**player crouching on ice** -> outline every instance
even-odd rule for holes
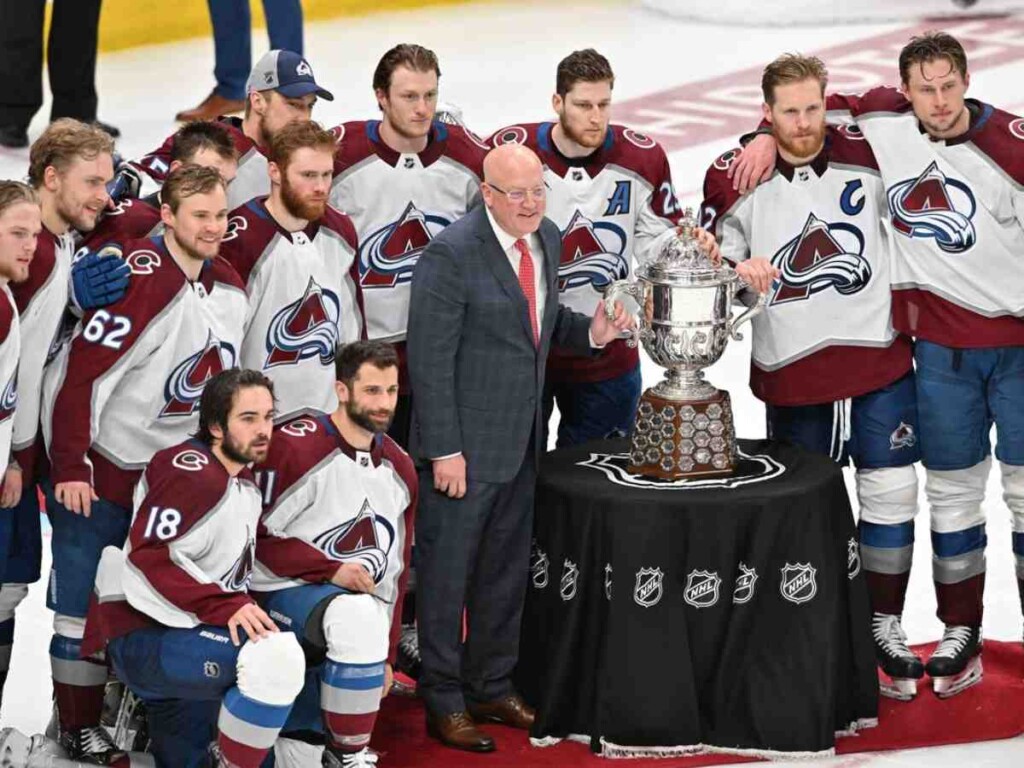
[[[258,768],[271,748],[304,683],[305,665],[302,649],[293,633],[281,631],[248,593],[262,499],[248,464],[266,458],[270,443],[274,411],[273,384],[257,371],[230,369],[208,380],[200,402],[199,428],[195,438],[155,454],[136,489],[132,528],[124,550],[106,547],[97,575],[96,592],[87,620],[82,653],[93,653],[105,645],[114,670],[130,689],[146,702],[154,756],[159,766]]]
[[[266,506],[259,530],[252,587],[257,600],[283,630],[292,629],[299,637],[313,667],[284,732],[326,730],[327,742],[321,764],[335,768],[368,768],[378,761],[368,747],[382,698],[389,691],[397,649],[419,483],[411,459],[386,433],[394,416],[398,394],[398,357],[393,345],[378,341],[357,341],[339,348],[335,361],[338,406],[333,413],[297,418],[276,428],[270,452],[259,473]],[[276,750],[278,765],[309,766],[311,750],[294,740],[284,739]]]

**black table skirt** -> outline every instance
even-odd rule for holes
[[[701,749],[818,753],[833,749],[836,732],[871,723],[877,716],[878,686],[870,630],[870,612],[851,510],[840,470],[828,459],[775,443],[740,441],[743,458],[736,477],[679,484],[632,478],[625,472],[626,441],[605,441],[553,452],[544,459],[538,482],[535,531],[517,682],[526,699],[538,707],[534,738],[587,735],[594,751],[612,755],[684,753]]]

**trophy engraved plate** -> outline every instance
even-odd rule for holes
[[[687,211],[681,224],[668,236],[655,256],[637,269],[635,281],[616,281],[607,287],[604,297],[606,312],[613,317],[615,300],[629,296],[640,309],[639,326],[627,343],[635,347],[640,341],[653,361],[667,369],[663,380],[642,394],[631,440],[629,472],[671,480],[690,477],[708,477],[728,475],[734,471],[736,460],[735,429],[729,394],[705,381],[703,369],[715,363],[721,356],[730,337],[741,340],[738,328],[765,308],[767,297],[761,294],[755,304],[734,318],[731,314],[732,299],[745,285],[730,266],[713,264],[691,235],[694,225],[691,212]]]

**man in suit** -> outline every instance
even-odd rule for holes
[[[544,217],[546,196],[542,164],[530,148],[509,144],[490,151],[484,162],[483,205],[475,208],[432,240],[420,258],[412,285],[408,337],[408,355],[416,424],[411,443],[420,461],[421,498],[416,528],[416,565],[419,584],[418,616],[422,662],[419,690],[426,704],[428,732],[450,747],[485,752],[494,750],[494,741],[473,724],[484,720],[529,729],[535,715],[512,688],[510,677],[517,661],[520,621],[526,586],[537,461],[542,452],[542,397],[546,360],[552,343],[587,354],[609,343],[633,322],[618,304],[614,320],[607,319],[602,305],[591,319],[559,305],[556,280],[562,242],[557,226]],[[470,627],[465,643],[461,642],[463,607]]]

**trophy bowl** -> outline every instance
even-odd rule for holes
[[[616,301],[629,296],[639,308],[638,326],[626,343],[635,347],[640,341],[649,357],[666,371],[664,379],[642,394],[632,437],[629,472],[670,479],[731,474],[735,467],[735,433],[728,393],[705,381],[703,369],[719,360],[730,338],[740,340],[739,327],[764,309],[768,297],[760,295],[756,303],[734,318],[731,313],[734,296],[747,286],[730,266],[714,264],[692,236],[692,219],[665,236],[654,258],[639,267],[634,281],[617,281],[609,285],[604,294],[605,309],[611,318]]]

